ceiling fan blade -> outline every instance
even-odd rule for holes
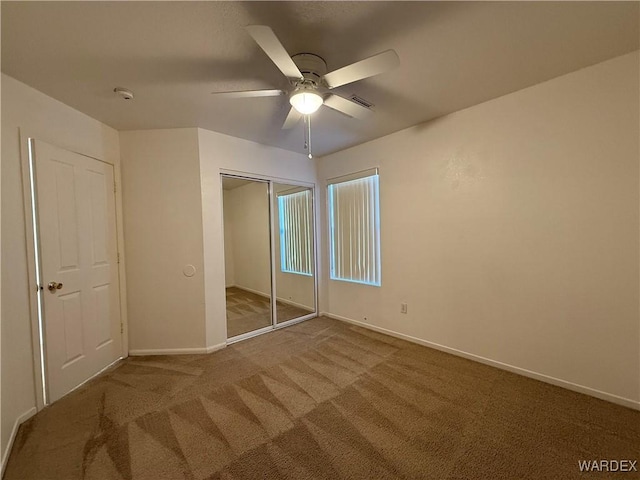
[[[334,94],[331,94],[324,99],[324,105],[330,108],[340,112],[346,115],[354,118],[363,119],[367,118],[374,113],[370,110],[349,100]]]
[[[399,65],[399,58],[397,54],[394,50],[387,50],[387,51],[377,54],[368,58],[344,67],[324,75],[324,79],[327,85],[330,89],[347,84],[385,72]]]
[[[212,96],[213,95],[220,98],[238,98],[261,97],[267,97],[280,96],[285,94],[285,92],[281,90],[248,90],[246,91],[240,91],[218,92],[212,92]]]
[[[286,77],[294,79],[299,79],[303,77],[302,74],[270,27],[258,25],[251,25],[246,27],[247,31],[275,64]]]
[[[302,117],[302,114],[298,112],[295,108],[291,107],[290,111],[286,118],[282,127],[282,129],[290,129],[294,127],[299,121]]]

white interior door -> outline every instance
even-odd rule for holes
[[[46,379],[49,402],[55,401],[120,357],[122,337],[120,320],[116,223],[113,166],[104,162],[59,148],[40,141],[35,141],[35,168],[41,272]]]

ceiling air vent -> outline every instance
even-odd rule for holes
[[[373,104],[366,100],[356,95],[351,95],[350,100],[359,105],[368,109],[372,109],[370,108],[373,107]]]

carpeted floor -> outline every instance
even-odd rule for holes
[[[209,355],[130,358],[35,416],[21,427],[6,470],[5,480],[142,479],[294,479],[515,479],[638,478],[638,473],[579,473],[578,460],[640,458],[640,413],[626,408],[326,318],[318,318],[236,344]]]
[[[271,308],[269,298],[259,295],[237,287],[227,287],[226,292],[227,326],[227,334],[228,338],[263,328],[271,325]],[[281,323],[312,313],[312,311],[304,309],[277,301],[276,307],[277,321]]]

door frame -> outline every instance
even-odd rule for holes
[[[98,158],[79,149],[59,144],[54,141],[23,128],[19,128],[19,134],[24,212],[27,257],[29,302],[32,344],[32,354],[34,373],[35,396],[37,412],[41,410],[51,402],[45,402],[46,362],[42,355],[41,342],[42,348],[46,348],[45,337],[40,325],[38,296],[40,292],[37,282],[36,273],[36,251],[35,233],[33,223],[34,213],[32,199],[37,202],[37,191],[33,192],[31,186],[31,148],[35,140],[47,143],[55,147],[111,165],[114,170],[115,207],[116,223],[116,241],[118,256],[119,306],[122,329],[121,333],[122,345],[121,358],[128,357],[128,330],[124,246],[120,158]],[[42,266],[38,264],[38,271]]]
[[[243,171],[220,168],[219,172],[220,182],[222,181],[222,176],[241,178],[249,180],[267,182],[269,195],[270,243],[271,279],[271,326],[236,336],[230,342],[227,333],[226,313],[225,315],[225,330],[226,344],[228,345],[301,322],[306,320],[320,316],[319,309],[319,281],[318,276],[320,260],[318,249],[319,241],[318,237],[319,229],[317,214],[318,192],[315,183]],[[280,323],[277,322],[276,311],[276,269],[275,265],[276,255],[274,248],[276,221],[273,214],[274,208],[273,202],[275,201],[272,189],[274,183],[311,188],[312,194],[313,241],[314,258],[313,262],[314,268],[314,313]],[[224,233],[223,189],[220,183],[221,228]]]

